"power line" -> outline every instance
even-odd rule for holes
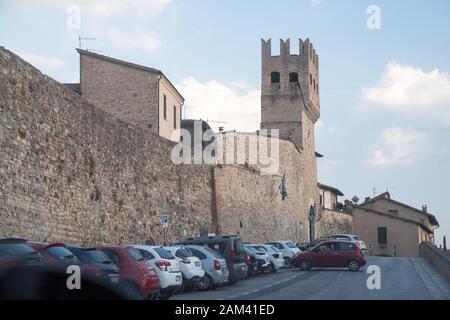
[[[393,85],[389,85],[391,86],[377,86],[367,87],[359,86],[339,87],[324,87],[320,89],[322,90],[352,90],[371,89],[377,89],[390,88],[395,86]],[[446,85],[413,85],[407,87],[409,88],[435,88],[446,87],[450,87],[450,83]]]

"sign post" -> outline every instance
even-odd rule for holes
[[[169,225],[169,219],[168,215],[163,215],[162,220],[163,234],[164,242],[164,246],[168,245],[167,244],[166,237],[166,231]]]

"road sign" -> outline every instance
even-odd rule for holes
[[[356,196],[355,195],[352,199],[352,200],[354,203],[358,203],[359,202],[359,198]]]
[[[169,216],[167,215],[163,215],[162,222],[163,228],[167,228],[169,224]]]

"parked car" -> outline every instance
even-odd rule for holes
[[[256,253],[255,253],[247,247],[243,245],[244,253],[244,259],[246,263],[247,267],[247,276],[248,278],[257,276],[258,274],[258,262],[256,257]]]
[[[95,248],[89,247],[83,247],[75,245],[67,245],[67,249],[69,249],[78,259],[82,264],[84,271],[89,274],[94,276],[104,283],[111,285],[119,285],[120,280],[119,271],[118,267],[101,251]]]
[[[151,299],[156,299],[160,293],[160,280],[154,269],[149,267],[144,258],[138,251],[131,246],[101,246],[96,248],[105,254],[119,269],[121,291],[125,297],[132,300]]]
[[[65,244],[61,243],[34,242],[30,241],[26,243],[37,251],[41,253],[46,263],[51,266],[65,268],[71,265],[81,265],[80,260],[68,249],[67,249]]]
[[[190,238],[177,244],[188,245],[198,245],[202,246],[205,245],[218,252],[222,256],[224,257],[227,262],[227,266],[229,273],[229,284],[232,285],[238,281],[246,278],[247,274],[247,266],[244,260],[244,252],[242,242],[240,237],[236,235],[225,235],[221,236],[207,236],[194,238]]]
[[[186,248],[195,256],[200,260],[202,268],[205,272],[205,276],[197,284],[197,288],[202,291],[214,289],[218,286],[224,286],[228,284],[228,280],[229,274],[226,261],[219,253],[212,249],[207,246],[186,245]]]
[[[300,249],[296,247],[295,243],[291,241],[273,241],[271,242],[267,242],[266,244],[272,245],[278,249],[282,252],[285,263],[285,268],[290,268],[291,266],[292,258],[294,254],[301,251]]]
[[[269,273],[274,273],[278,271],[279,269],[283,268],[285,264],[282,252],[275,247],[271,245],[261,244],[249,244],[249,246],[254,248],[259,251],[267,253],[269,256],[270,264],[267,269],[268,274]]]
[[[156,272],[160,279],[160,299],[166,300],[170,298],[175,292],[181,288],[182,284],[182,274],[180,270],[179,264],[174,255],[162,247],[142,245],[134,246],[144,258],[148,265],[156,270]]]
[[[12,266],[18,266],[22,265],[29,266],[40,265],[44,265],[45,261],[43,256],[36,250],[30,246],[26,244],[26,240],[17,238],[0,238],[0,271],[5,268]]]
[[[169,247],[163,247],[168,251],[175,257],[178,262],[182,276],[182,284],[179,292],[186,292],[190,291],[195,288],[198,282],[205,276],[205,272],[202,268],[201,264],[200,259],[195,256],[188,250],[183,247],[179,246],[171,246]]]
[[[255,254],[256,259],[257,263],[257,269],[258,273],[261,273],[268,272],[268,269],[270,269],[270,258],[268,253],[267,252],[259,251],[252,247],[247,245],[244,245],[244,249],[246,248]]]
[[[314,267],[347,267],[351,271],[357,271],[366,264],[363,254],[357,244],[349,241],[337,240],[332,241],[328,241],[320,243],[315,247],[308,251],[297,253],[293,258],[293,265],[300,268],[303,272]]]
[[[365,253],[367,248],[365,243],[360,237],[356,235],[344,234],[335,234],[330,236],[332,238],[337,239],[350,241],[355,243],[358,244],[358,245],[363,253],[364,255]]]

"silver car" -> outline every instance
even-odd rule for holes
[[[225,286],[228,282],[229,272],[227,266],[226,260],[218,253],[207,246],[185,245],[184,247],[190,251],[191,251],[193,255],[200,259],[201,265],[205,272],[205,276],[198,282],[197,287],[201,291],[213,289],[218,286]]]

